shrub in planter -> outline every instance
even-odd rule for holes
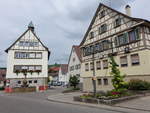
[[[128,85],[128,89],[131,90],[150,90],[150,83],[149,82],[137,79],[133,79],[129,81]]]
[[[4,87],[0,87],[0,91],[4,90],[5,88]]]

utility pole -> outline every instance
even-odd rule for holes
[[[95,60],[94,53],[95,55],[94,51],[95,53],[94,46],[93,44],[92,56],[93,64],[93,79],[92,77],[93,87],[94,97],[96,97],[96,81],[95,68]]]

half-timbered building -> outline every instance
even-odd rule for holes
[[[131,17],[131,8],[128,4],[126,7],[126,14],[122,13],[103,4],[100,4],[84,37],[80,45],[80,47],[82,51],[82,64],[81,75],[83,79],[83,90],[86,91],[91,91],[93,90],[92,79],[94,73],[96,77],[96,84],[97,90],[109,90],[113,88],[112,84],[111,83],[112,76],[110,75],[109,60],[109,55],[113,55],[122,73],[122,74],[126,74],[126,80],[135,79],[133,78],[139,79],[146,80],[150,81],[150,26],[150,22],[144,19],[136,18]]]
[[[32,21],[29,25],[27,30],[5,51],[8,53],[7,64],[7,69],[6,78],[10,87],[19,87],[23,84],[23,80],[26,78],[27,81],[29,86],[45,86],[47,81],[48,73],[48,61],[50,53],[48,49],[40,40],[37,36],[35,32],[34,25],[33,27]]]

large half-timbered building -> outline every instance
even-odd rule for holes
[[[129,5],[126,6],[126,14],[124,14],[107,6],[103,4],[100,4],[84,37],[80,45],[80,47],[82,51],[82,66],[81,73],[83,80],[83,90],[86,91],[91,91],[93,90],[92,79],[93,74],[93,70],[95,71],[96,79],[96,84],[97,90],[109,90],[113,88],[112,84],[111,83],[112,76],[110,75],[109,60],[109,55],[113,55],[122,73],[122,74],[126,74],[126,78],[124,79],[129,80],[134,78],[146,80],[150,81],[150,22],[146,20],[138,18],[135,18],[131,17],[131,9]]]
[[[50,53],[48,49],[40,40],[35,33],[33,23],[32,25],[32,21],[29,25],[27,30],[5,51],[8,53],[7,64],[7,71],[6,78],[9,83],[10,87],[18,87],[22,85],[25,77],[25,75],[29,86],[45,86],[47,81],[48,73],[48,61]],[[25,74],[26,72],[26,76]]]

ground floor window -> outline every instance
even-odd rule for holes
[[[34,80],[34,83],[37,83],[37,80]]]
[[[133,66],[141,64],[140,63],[139,55],[138,54],[134,54],[132,55],[131,56],[131,62]]]
[[[124,56],[120,57],[121,68],[122,67],[127,67],[128,65],[128,63],[127,56]]]
[[[104,85],[108,85],[108,79],[106,78],[103,79]]]
[[[98,83],[98,85],[101,85],[102,83],[101,79],[97,79]]]

